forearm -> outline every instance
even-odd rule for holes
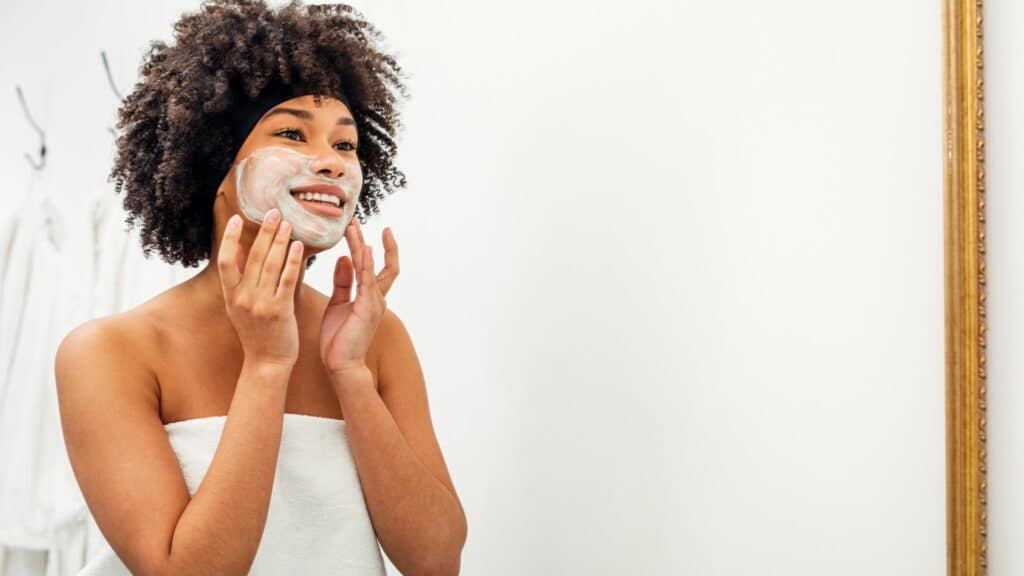
[[[407,442],[374,386],[372,376],[367,370],[365,374],[333,382],[347,423],[346,430],[369,512],[377,535],[389,558],[403,574],[457,574],[465,535],[464,516],[455,497],[422,463]]]
[[[254,559],[265,526],[280,445],[287,384],[291,371],[291,367],[245,363],[242,368],[219,443],[207,473],[178,521],[169,550],[165,574],[246,574]]]

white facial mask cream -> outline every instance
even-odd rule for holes
[[[262,223],[266,212],[275,207],[279,209],[283,220],[292,224],[292,238],[301,241],[307,246],[324,249],[332,247],[340,241],[356,209],[362,185],[362,173],[360,163],[354,158],[348,160],[342,178],[328,180],[310,169],[316,158],[282,147],[270,146],[254,150],[236,165],[236,190],[239,204],[244,216],[255,222]],[[312,185],[327,185],[339,188],[344,197],[340,198],[329,191],[311,192],[292,192],[296,188],[304,188]]]

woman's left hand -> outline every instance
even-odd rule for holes
[[[345,234],[353,258],[346,255],[339,257],[335,265],[332,296],[324,312],[320,333],[321,358],[332,380],[342,378],[344,374],[367,368],[366,355],[386,308],[386,296],[399,272],[397,244],[389,227],[385,228],[382,238],[385,248],[385,266],[379,275],[375,274],[372,247],[364,243],[361,228],[357,218],[353,217]],[[356,274],[358,278],[357,298],[353,301],[351,297],[351,290]]]

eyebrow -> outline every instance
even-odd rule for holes
[[[290,114],[305,120],[313,120],[313,114],[307,111],[298,109],[280,107],[272,110],[263,116],[262,121],[267,119],[276,114]],[[342,116],[337,120],[337,125],[355,125],[355,122],[353,118],[346,116]]]

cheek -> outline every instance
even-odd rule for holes
[[[241,203],[236,186],[231,184],[225,188],[225,198],[230,206],[236,211],[241,211]]]
[[[225,199],[231,204],[237,206],[238,204],[238,198],[237,191],[232,178],[232,181],[225,184],[222,189],[224,194]]]
[[[232,205],[237,206],[238,202],[237,191],[235,184],[236,180],[236,173],[235,168],[233,165],[232,167],[225,176],[218,189],[218,193],[223,195],[224,200]]]
[[[362,166],[358,159],[351,158],[346,158],[344,166],[344,171],[346,175],[359,179],[362,177]]]
[[[354,191],[354,195],[359,195],[362,189],[363,181],[362,165],[357,161],[350,162],[350,168],[346,172],[346,178],[350,183]]]

